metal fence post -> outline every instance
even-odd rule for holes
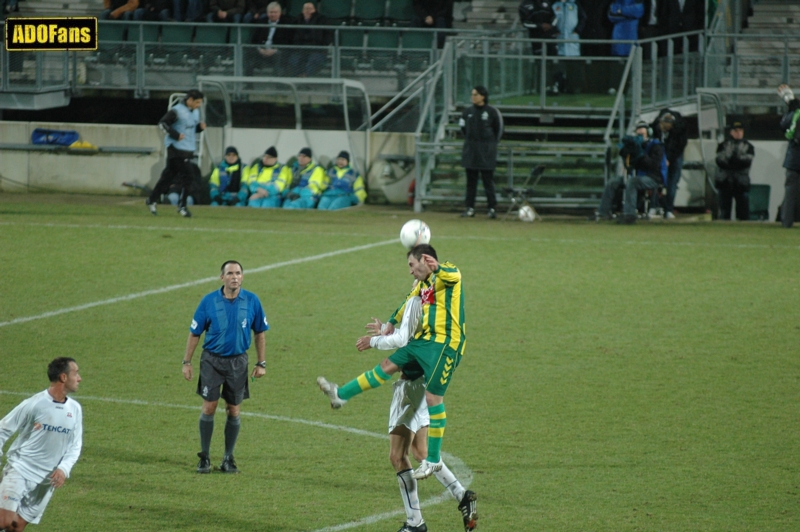
[[[643,55],[641,46],[636,45],[634,52],[633,72],[632,95],[632,119],[639,117],[642,111],[642,59]]]

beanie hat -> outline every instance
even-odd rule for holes
[[[238,150],[233,146],[228,146],[225,151],[225,155],[232,153],[236,154],[238,157]]]
[[[350,155],[348,151],[344,151],[344,150],[340,152],[337,157],[346,159],[349,163],[350,160]]]
[[[312,157],[312,152],[310,148],[306,147],[303,147],[299,152],[300,155],[304,155],[310,158]]]
[[[266,150],[264,154],[273,157],[277,158],[278,154],[276,149],[273,145]]]

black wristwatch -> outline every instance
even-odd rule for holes
[[[260,367],[264,369],[266,368],[266,361],[260,361],[255,364],[255,366]]]

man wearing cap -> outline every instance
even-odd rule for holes
[[[487,199],[489,218],[496,218],[496,208],[497,202],[495,193],[494,172],[497,162],[497,146],[503,134],[503,120],[499,110],[489,104],[488,90],[482,86],[475,86],[471,93],[472,106],[465,109],[459,121],[459,125],[464,138],[464,143],[462,148],[461,163],[466,172],[467,181],[466,200],[466,210],[462,213],[462,217],[474,217],[478,180],[481,179]]]
[[[618,189],[625,186],[625,196],[623,210],[623,217],[619,219],[618,223],[632,224],[636,222],[637,216],[637,209],[638,191],[653,191],[653,201],[657,203],[657,189],[665,184],[667,164],[663,146],[658,139],[649,137],[650,129],[647,123],[640,120],[636,125],[635,136],[626,136],[622,139],[619,155],[623,158],[626,170],[631,173],[626,185],[623,175],[609,180],[605,188],[599,209],[596,215],[597,219],[611,220],[612,216],[612,205]]]
[[[328,169],[327,176],[330,181],[328,189],[323,192],[318,205],[319,210],[335,210],[362,204],[367,196],[362,177],[350,164],[350,153],[342,150],[337,157],[335,165]]]
[[[732,202],[735,198],[736,204],[736,220],[745,221],[749,219],[749,199],[750,181],[749,172],[755,152],[753,144],[743,139],[744,131],[742,121],[734,120],[730,125],[730,137],[718,145],[716,153],[716,163],[719,169],[714,180],[718,190],[719,211],[718,218],[724,220],[729,220],[731,216]]]
[[[778,89],[778,94],[788,106],[788,111],[783,116],[780,124],[789,143],[783,165],[786,169],[785,192],[784,200],[781,209],[781,219],[783,227],[791,228],[799,210],[798,201],[800,197],[800,130],[800,124],[800,101],[795,97],[791,88],[785,84],[781,84]]]
[[[282,194],[291,181],[292,176],[290,168],[279,163],[276,147],[270,146],[265,152],[261,159],[249,169],[247,186],[249,195],[246,202],[250,207],[271,208],[277,208],[281,206],[282,200]]]
[[[286,195],[283,208],[294,209],[315,209],[321,195],[328,187],[329,179],[323,168],[312,160],[312,150],[305,146],[297,155],[297,161],[293,169],[293,177],[292,184]]]
[[[226,205],[227,206],[236,205],[238,201],[238,194],[240,190],[242,182],[242,163],[239,157],[238,151],[234,146],[229,146],[225,151],[224,158],[211,174],[209,181],[209,191],[212,206]]]
[[[683,154],[688,141],[686,125],[680,113],[667,109],[661,109],[658,117],[651,125],[653,132],[652,136],[659,139],[663,143],[668,163],[667,180],[666,186],[667,190],[664,208],[664,218],[669,219],[674,219],[674,202],[676,193],[681,176],[683,164]]]

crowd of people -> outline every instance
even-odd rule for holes
[[[579,40],[634,40],[688,32],[704,29],[706,18],[706,4],[704,0],[564,0],[553,2],[546,0],[521,0],[518,10],[521,23],[528,31],[529,37],[533,40],[532,53],[541,54],[542,40],[553,40],[546,45],[548,55],[573,56],[627,56],[633,44],[625,43],[605,44],[592,42],[582,46]],[[683,44],[682,39],[674,39],[674,53],[681,53]],[[659,54],[663,55],[667,52],[666,42],[659,46]],[[697,43],[696,39],[690,41],[690,47],[696,49]]]
[[[678,112],[664,108],[652,124],[642,121],[636,123],[633,135],[625,136],[619,143],[622,173],[607,182],[598,210],[589,218],[597,221],[616,219],[618,223],[636,224],[637,219],[661,216],[667,219],[674,219],[674,201],[683,166],[683,153],[688,141],[685,121]],[[715,159],[716,169],[713,180],[716,191],[717,219],[745,221],[752,219],[749,196],[751,188],[750,170],[755,156],[755,146],[745,138],[744,121],[739,117],[733,117],[726,126],[725,138],[717,146]],[[796,133],[800,114],[800,101],[787,84],[781,84],[777,93],[787,106],[787,111],[782,117],[780,125],[788,144],[783,166],[786,170],[784,199],[778,210],[778,219],[786,229],[792,227],[800,209],[800,133]]]

